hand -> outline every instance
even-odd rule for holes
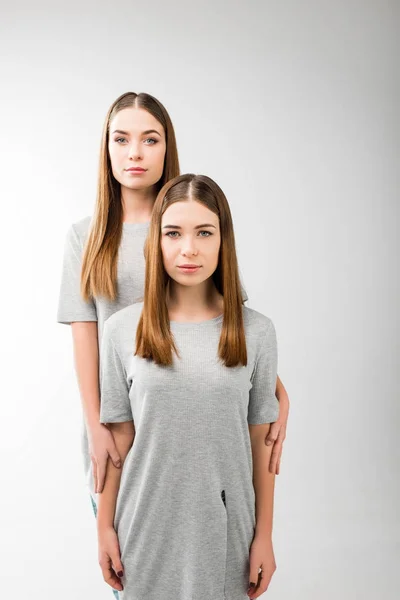
[[[104,581],[117,591],[123,591],[123,586],[120,579],[124,576],[120,555],[120,551],[118,538],[115,529],[111,526],[104,529],[98,530],[98,550],[99,562],[102,572]]]
[[[257,598],[266,591],[270,583],[272,577],[276,569],[276,566],[271,537],[266,536],[256,535],[253,540],[250,550],[250,563],[249,586],[247,593],[251,600]],[[256,584],[250,587],[250,583]]]
[[[110,457],[115,467],[120,469],[121,465],[121,458],[116,448],[114,438],[112,432],[104,425],[100,423],[88,430],[89,445],[89,449],[91,460],[96,494],[103,491],[105,479],[108,457]]]
[[[285,389],[281,390],[278,397],[279,403],[279,416],[277,421],[271,424],[269,432],[265,439],[265,444],[269,446],[269,445],[273,444],[269,467],[269,472],[279,475],[283,444],[286,437],[286,431],[289,412],[289,399]]]

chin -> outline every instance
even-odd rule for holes
[[[191,287],[199,285],[203,283],[207,278],[196,276],[191,275],[185,276],[181,276],[180,274],[173,280],[177,283],[183,286],[187,287]]]
[[[143,179],[139,180],[135,181],[127,181],[129,182],[124,181],[122,185],[126,188],[128,189],[135,190],[148,188],[152,185]]]

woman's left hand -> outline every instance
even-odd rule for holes
[[[271,537],[256,534],[251,545],[249,557],[250,562],[249,585],[247,593],[251,600],[257,598],[266,591],[270,583],[272,577],[276,569],[276,566]],[[255,585],[250,586],[251,582]]]
[[[279,416],[277,421],[271,424],[269,432],[265,439],[266,446],[273,445],[269,467],[269,471],[277,475],[280,473],[280,467],[283,445],[283,443],[286,437],[286,430],[289,412],[289,397],[282,383],[278,376],[276,391],[276,396],[279,402]]]

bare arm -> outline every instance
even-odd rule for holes
[[[254,536],[250,550],[250,564],[248,596],[252,600],[259,597],[267,590],[276,567],[272,541],[273,512],[274,498],[275,474],[267,470],[271,457],[271,446],[265,446],[265,439],[271,424],[259,424],[257,425],[249,425],[253,462],[253,483],[255,494],[255,501],[256,523]]]
[[[270,472],[275,473],[277,476],[280,472],[280,466],[282,454],[283,444],[286,437],[286,432],[290,406],[288,394],[279,376],[277,375],[275,395],[279,402],[279,416],[276,422],[272,424],[265,439],[265,444],[273,446],[269,467]]]
[[[121,579],[124,573],[124,569],[121,559],[121,555],[117,533],[114,527],[114,522],[116,505],[120,484],[121,474],[121,470],[114,467],[112,462],[108,461],[105,479],[104,489],[98,496],[97,528],[98,540],[98,550],[99,564],[101,568],[104,581],[110,585],[114,590],[122,591],[123,587]],[[121,456],[123,463],[133,443],[135,433],[133,421],[114,423],[104,426],[110,429],[115,440],[116,447]]]
[[[113,463],[109,461],[107,467],[104,488],[102,492],[98,497],[98,504],[97,525],[98,531],[114,526],[114,522],[116,502],[119,489],[122,470],[114,467]],[[133,421],[119,423],[112,423],[107,425],[114,437],[115,443],[123,464],[129,451],[132,447],[135,435],[135,430]]]
[[[71,324],[73,339],[75,366],[86,424],[88,428],[99,423],[100,404],[99,383],[99,359],[97,322],[73,322]]]
[[[285,412],[287,413],[289,409],[289,398],[285,387],[282,381],[279,376],[277,376],[276,387],[276,396],[279,402],[280,402],[280,406],[284,408]]]
[[[73,339],[75,367],[89,441],[89,447],[96,492],[100,492],[103,488],[107,462],[109,455],[116,467],[121,464],[114,440],[110,430],[100,423],[99,361],[97,322],[71,322]]]
[[[272,536],[273,506],[275,478],[275,474],[270,472],[268,468],[271,456],[271,446],[266,446],[264,440],[270,429],[270,424],[261,424],[259,425],[249,425],[253,462],[253,484],[255,492],[256,502],[256,535],[260,534],[270,537]]]

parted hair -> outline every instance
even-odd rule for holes
[[[157,185],[157,192],[169,180],[179,175],[179,164],[176,140],[173,126],[167,110],[156,98],[146,93],[127,92],[116,99],[107,112],[102,133],[96,203],[90,231],[88,237],[83,254],[81,274],[81,294],[85,301],[100,295],[114,302],[118,294],[117,285],[117,266],[118,252],[122,234],[122,220],[121,185],[113,176],[110,158],[108,150],[110,123],[117,113],[124,109],[133,107],[144,109],[157,119],[164,129],[166,140],[166,151],[162,176]]]
[[[217,268],[212,276],[216,287],[223,297],[224,303],[223,321],[219,343],[218,356],[227,367],[247,364],[247,355],[242,308],[243,300],[238,267],[232,218],[228,202],[221,188],[209,177],[190,173],[178,176],[166,183],[159,192],[154,205],[147,239],[145,245],[145,255],[146,261],[144,302],[136,333],[136,342],[135,355],[152,360],[157,364],[167,366],[173,364],[173,352],[178,353],[170,327],[167,303],[167,292],[170,279],[164,267],[161,246],[161,225],[162,217],[168,207],[177,202],[188,201],[196,201],[204,205],[219,217],[221,241]]]

